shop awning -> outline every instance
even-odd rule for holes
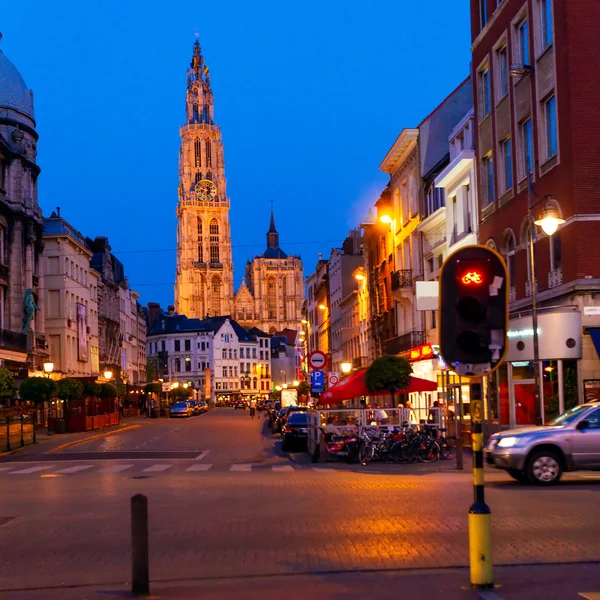
[[[320,396],[319,401],[322,404],[335,404],[349,399],[368,395],[373,396],[390,395],[390,390],[384,390],[372,392],[368,390],[365,382],[366,368],[352,374],[335,385],[331,387]],[[435,382],[411,376],[409,386],[395,393],[404,394],[419,392],[431,392],[437,390],[437,383]]]
[[[593,344],[599,357],[600,357],[600,328],[595,327],[591,327],[587,329],[593,341]]]

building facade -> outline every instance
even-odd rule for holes
[[[43,270],[41,262],[43,226],[42,214],[38,202],[38,178],[41,171],[36,163],[38,137],[33,106],[33,94],[27,87],[19,72],[0,50],[0,333],[0,362],[19,379],[25,379],[30,371],[42,372],[42,364],[49,358],[44,328]]]
[[[596,33],[600,25],[600,14],[595,3],[552,0],[511,0],[500,4],[471,0],[472,60],[476,128],[476,159],[479,196],[480,240],[504,254],[509,269],[511,317],[507,363],[497,372],[494,388],[498,389],[501,422],[512,425],[533,423],[538,415],[546,420],[585,398],[597,396],[600,385],[600,364],[595,339],[600,323],[598,292],[600,288],[599,236],[600,222],[597,193],[600,183],[600,123],[598,118],[597,74],[600,70],[600,57],[596,48]],[[538,331],[542,380],[540,405],[536,407],[533,353],[532,292],[535,285],[539,312]],[[531,202],[534,221],[551,209],[565,220],[553,235],[548,235],[530,221],[527,208]],[[530,234],[534,239],[535,273],[531,268],[529,245]]]
[[[189,317],[202,319],[208,316],[232,315],[247,327],[255,326],[272,333],[287,327],[298,328],[304,293],[302,263],[298,256],[289,256],[279,247],[279,238],[272,213],[265,252],[248,263],[246,267],[246,279],[234,296],[233,269],[229,215],[230,203],[226,190],[223,143],[219,126],[214,122],[214,105],[209,70],[203,59],[199,42],[196,40],[187,81],[186,108],[186,123],[180,130],[179,184],[175,302],[176,311]]]
[[[101,274],[90,266],[92,253],[86,244],[85,237],[60,216],[58,208],[50,217],[44,220],[44,250],[43,259],[45,275],[45,324],[49,347],[49,359],[53,364],[53,371],[64,377],[97,377],[100,373],[98,319],[98,281]]]

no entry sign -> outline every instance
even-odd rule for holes
[[[326,358],[325,354],[321,351],[316,350],[311,353],[308,358],[309,365],[312,369],[319,370],[323,369],[326,363]]]

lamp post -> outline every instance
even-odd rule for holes
[[[349,362],[342,362],[341,365],[341,370],[344,375],[348,375],[351,372],[352,368],[352,364]]]
[[[43,370],[47,377],[50,378],[54,368],[54,363],[49,361],[43,363]]]
[[[536,193],[533,185],[530,158],[527,158],[528,170],[528,208],[529,230],[529,254],[531,278],[532,318],[533,340],[533,352],[535,387],[535,417],[536,425],[542,425],[541,389],[542,379],[540,375],[538,326],[537,311],[537,289],[534,235],[535,226],[541,226],[544,232],[550,237],[555,233],[559,225],[565,222],[561,217],[549,195],[541,197]],[[538,219],[534,221],[533,210],[543,202],[547,202],[543,211]],[[533,202],[533,195],[537,198],[537,202]]]

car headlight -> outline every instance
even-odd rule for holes
[[[515,437],[506,437],[500,439],[497,445],[497,447],[508,448],[513,447],[518,444],[519,438]]]

